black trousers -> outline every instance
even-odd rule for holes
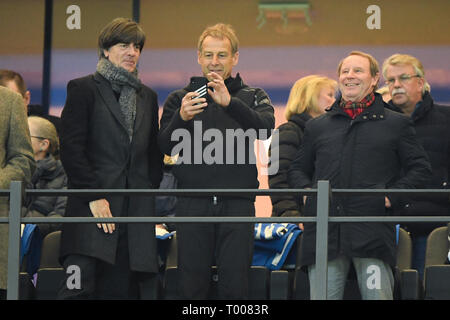
[[[248,299],[248,283],[253,251],[254,225],[247,223],[179,223],[177,227],[178,265],[178,292],[181,299],[208,299],[212,275],[210,266],[217,265],[218,270],[217,299]],[[234,217],[255,216],[254,201],[245,199],[215,199],[211,197],[203,198],[179,198],[176,209],[176,215],[180,217],[193,216]]]
[[[97,299],[104,300],[157,299],[158,285],[159,280],[156,274],[152,273],[134,272],[130,270],[129,264],[128,245],[126,229],[126,225],[119,225],[119,229],[114,232],[120,232],[115,264],[113,265],[93,257],[82,255],[68,255],[63,262],[63,266],[66,272],[71,265],[79,266],[80,271],[81,285],[80,289],[73,288],[69,285],[71,273],[66,274],[66,279],[62,281],[58,294],[58,299],[67,299],[86,300]]]

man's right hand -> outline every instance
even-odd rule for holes
[[[204,98],[193,98],[199,95],[197,92],[189,92],[184,96],[182,100],[182,104],[180,110],[180,114],[181,118],[185,121],[188,121],[194,118],[194,116],[204,111],[202,110],[207,106],[206,99]]]
[[[89,202],[89,206],[92,214],[93,216],[98,218],[105,217],[113,217],[111,212],[110,209],[109,202],[105,199],[101,199]],[[115,224],[111,223],[106,224],[102,224],[98,223],[97,227],[101,229],[102,228],[105,233],[111,233],[116,230],[115,229]]]

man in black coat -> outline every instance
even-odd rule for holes
[[[68,177],[68,189],[143,189],[158,188],[162,174],[162,154],[157,146],[158,120],[157,95],[153,90],[143,85],[138,78],[136,68],[145,40],[145,34],[138,24],[128,19],[118,17],[104,27],[99,36],[99,60],[96,73],[68,82],[66,103],[62,113],[61,158]],[[90,223],[86,224],[63,224],[61,243],[61,261],[67,272],[67,281],[62,283],[59,294],[61,299],[109,299],[154,298],[158,266],[154,225],[146,223],[138,224]],[[155,215],[154,198],[138,196],[91,195],[87,197],[69,196],[67,203],[66,216],[71,217],[143,217]],[[71,277],[74,264],[81,270],[81,288]]]
[[[270,161],[270,165],[279,169],[273,174],[269,175],[268,180],[270,189],[289,188],[287,177],[287,173],[290,165],[302,143],[304,132],[306,122],[312,118],[322,115],[335,101],[335,94],[337,87],[337,82],[326,77],[315,75],[309,75],[296,81],[291,89],[285,111],[286,122],[279,126],[272,136],[273,143],[269,149]],[[302,209],[294,195],[271,195],[272,208],[272,216],[278,216],[285,217],[302,215]],[[300,229],[303,229],[303,225],[299,224]]]
[[[325,114],[306,123],[304,143],[292,164],[288,176],[291,188],[316,188],[318,180],[329,180],[332,188],[341,189],[394,189],[419,188],[424,184],[431,173],[429,162],[423,149],[417,141],[412,124],[408,118],[385,108],[381,95],[374,93],[379,79],[379,70],[377,61],[370,55],[359,51],[352,51],[338,66],[339,86],[342,95]],[[396,263],[395,225],[391,223],[377,222],[360,222],[358,223],[333,223],[329,225],[327,299],[342,299],[349,267],[352,262],[358,278],[359,288],[363,299],[393,299],[393,277],[392,268]],[[396,197],[355,195],[350,197],[334,196],[330,206],[330,216],[387,216],[400,205]],[[316,272],[315,257],[316,235],[316,224],[305,222],[302,246],[301,264],[308,267],[312,299],[318,298],[315,290]],[[312,216],[316,214],[316,196],[305,199],[305,216]]]
[[[383,75],[388,86],[391,97],[389,108],[402,113],[410,117],[414,124],[418,139],[428,155],[432,168],[432,178],[425,187],[432,189],[448,189],[449,185],[450,153],[450,107],[441,105],[435,104],[430,94],[430,87],[426,80],[423,65],[417,58],[406,54],[394,54],[385,60],[383,64]],[[421,216],[434,215],[441,216],[450,214],[450,205],[448,195],[431,195],[426,195],[410,197],[409,201],[402,209],[401,213],[408,216]],[[431,223],[421,222],[419,223],[405,223],[401,225],[410,233],[413,245],[412,267],[418,270],[421,280],[423,277],[427,237],[432,230],[438,227],[447,225],[443,223]]]
[[[269,98],[263,90],[246,86],[239,75],[231,76],[232,68],[239,62],[238,41],[233,29],[228,25],[218,24],[206,29],[200,37],[198,47],[198,60],[207,83],[209,99],[198,97],[193,84],[171,93],[165,102],[159,138],[160,146],[164,153],[171,155],[179,154],[178,162],[172,170],[178,182],[178,189],[228,189],[258,188],[257,171],[253,147],[254,140],[258,138],[268,138],[274,126],[274,111]],[[179,292],[182,299],[207,299],[211,278],[211,265],[218,265],[218,295],[220,299],[244,299],[248,297],[248,285],[249,273],[252,257],[254,225],[250,224],[192,224],[177,224]],[[207,197],[178,197],[175,212],[177,216],[255,216],[254,196],[225,197],[215,195]]]

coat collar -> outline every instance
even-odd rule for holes
[[[422,118],[433,108],[434,102],[429,92],[427,90],[423,95],[421,100],[415,110],[412,114],[412,117],[411,117],[414,122]],[[402,109],[401,109],[395,105],[394,104],[392,100],[390,100],[388,106],[388,108],[392,110],[397,112],[404,113]]]
[[[360,121],[379,120],[385,120],[385,108],[387,105],[382,99],[381,95],[375,92],[375,100],[372,105],[368,107],[360,114],[353,120],[356,122]],[[330,116],[344,116],[350,118],[350,117],[339,105],[340,99],[335,101],[335,102],[327,111]]]
[[[298,114],[294,114],[290,117],[289,121],[293,122],[294,123],[298,126],[304,130],[305,128],[306,122],[312,118],[308,113],[304,112],[305,113]]]
[[[31,183],[35,184],[40,180],[53,180],[63,172],[63,167],[60,161],[55,159],[52,155],[48,155],[48,156],[41,160],[36,160],[36,169],[32,177]]]
[[[433,100],[429,92],[427,90],[423,96],[421,102],[420,100],[419,105],[413,113],[412,116],[413,121],[416,121],[425,116],[432,108],[434,104]]]
[[[136,91],[136,116],[134,128],[133,132],[136,133],[140,126],[144,118],[144,115],[146,111],[145,103],[144,90],[142,90],[142,87]]]
[[[100,93],[107,107],[111,112],[116,119],[121,125],[125,131],[127,131],[125,121],[119,104],[113,91],[109,81],[97,72],[94,72],[94,80],[95,80]],[[136,118],[134,128],[134,132],[136,132],[141,124],[144,117],[145,110],[144,106],[143,91],[141,88],[136,91]]]

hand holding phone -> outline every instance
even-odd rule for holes
[[[192,92],[195,92],[199,95],[192,97],[192,99],[199,98],[204,98],[208,100],[208,87],[207,85],[209,81],[206,77],[192,77],[191,80],[189,87],[190,88]]]
[[[188,88],[189,92],[183,97],[181,106],[180,111],[180,116],[184,121],[188,121],[194,118],[194,116],[202,112],[207,105],[208,92],[208,88],[207,86],[208,82],[207,78],[203,77],[192,77],[190,84]]]

